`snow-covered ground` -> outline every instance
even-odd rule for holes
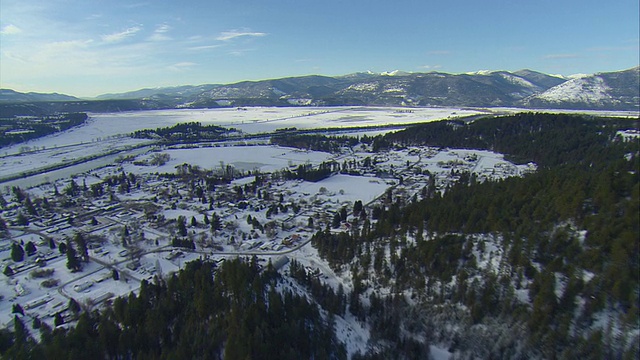
[[[318,182],[300,182],[288,188],[299,196],[303,196],[307,194],[315,195],[313,199],[332,202],[339,204],[348,203],[352,203],[360,199],[364,203],[368,203],[383,193],[390,186],[386,182],[378,178],[360,176],[336,175]]]
[[[556,86],[536,96],[539,99],[550,102],[585,102],[591,104],[597,104],[603,101],[612,101],[613,99],[609,92],[610,88],[605,83],[604,79],[598,76],[589,77],[573,79]]]
[[[141,166],[130,164],[125,165],[126,172],[143,173],[167,172],[175,173],[177,166],[185,163],[197,166],[203,169],[212,169],[231,164],[236,170],[247,171],[259,170],[263,172],[269,172],[286,168],[291,165],[308,164],[316,165],[330,158],[330,154],[316,151],[307,151],[291,148],[272,146],[222,146],[218,147],[189,148],[185,149],[168,149],[161,152],[168,154],[171,159],[163,166]],[[150,159],[153,154],[148,154],[137,158],[142,161]]]
[[[115,150],[125,150],[130,147],[142,144],[149,143],[149,140],[143,140],[126,137],[105,140],[85,143],[84,142],[57,147],[39,147],[39,150],[16,154],[8,154],[11,148],[4,152],[6,156],[0,156],[0,167],[2,170],[0,178],[11,175],[48,167],[54,165],[67,163],[78,159],[100,154],[105,154]],[[103,166],[112,163],[118,155],[115,155],[106,160],[102,159],[98,160],[94,166]],[[81,169],[85,166],[79,166]]]
[[[443,108],[344,107],[315,108],[307,107],[278,108],[257,108],[234,109],[185,109],[142,111],[98,114],[90,114],[90,118],[84,125],[59,133],[0,149],[0,178],[5,177],[86,157],[98,155],[151,142],[147,140],[129,138],[128,135],[137,130],[172,126],[179,123],[192,122],[200,122],[206,125],[211,124],[237,129],[249,134],[272,132],[278,129],[295,127],[299,129],[330,128],[371,127],[385,125],[405,125],[486,113],[514,113],[523,111],[581,113],[605,116],[630,117],[638,117],[638,112],[626,111],[533,110],[514,108],[489,108],[467,109]],[[375,136],[395,129],[353,133],[360,136],[364,134]],[[97,166],[106,165],[102,161]],[[51,177],[59,177],[52,173]],[[84,168],[79,172],[88,170]]]
[[[5,285],[0,288],[0,326],[12,321],[11,306],[15,303],[22,305],[28,317],[37,316],[52,324],[52,315],[66,308],[70,296],[88,308],[100,300],[120,296],[138,289],[141,280],[176,271],[189,261],[206,255],[218,260],[226,256],[258,254],[263,260],[286,253],[305,266],[320,270],[326,283],[335,289],[342,285],[345,291],[351,291],[352,281],[350,271],[335,273],[310,245],[294,248],[308,240],[317,229],[326,227],[332,214],[344,207],[350,209],[357,199],[369,204],[393,186],[394,196],[404,196],[403,202],[419,193],[432,175],[440,192],[455,179],[454,172],[467,171],[475,174],[479,181],[522,175],[535,169],[535,164],[516,165],[504,159],[503,155],[489,151],[417,147],[373,154],[364,146],[357,146],[339,155],[266,145],[224,146],[167,148],[157,150],[169,155],[169,161],[163,166],[140,165],[154,155],[141,148],[127,161],[98,169],[84,169],[75,181],[89,186],[111,176],[127,173],[143,179],[141,187],[114,194],[121,202],[116,204],[106,199],[89,199],[84,206],[95,212],[98,225],[78,224],[65,226],[66,216],[55,215],[61,229],[45,224],[31,224],[26,232],[11,230],[10,238],[0,240],[0,266],[15,265],[10,259],[10,242],[34,242],[42,252],[50,253],[40,234],[48,233],[57,243],[79,231],[104,239],[99,247],[88,251],[93,258],[81,273],[73,274],[66,268],[66,258],[53,249],[45,268],[54,270],[50,278],[58,280],[61,287],[44,288],[41,278],[32,277],[30,272],[40,268],[33,264],[17,269],[20,273],[3,279]],[[476,113],[452,109],[416,109],[406,113],[393,108],[296,108],[288,109],[250,108],[246,110],[175,110],[133,113],[94,115],[88,125],[29,143],[40,150],[20,155],[6,155],[0,159],[1,175],[23,171],[79,157],[137,144],[138,140],[117,136],[138,129],[172,125],[178,122],[193,121],[238,127],[248,132],[270,131],[283,127],[324,127],[392,123],[402,124]],[[230,164],[236,170],[270,172],[303,164],[316,165],[325,161],[335,161],[342,167],[362,175],[337,174],[318,182],[272,180],[267,189],[272,200],[251,195],[245,208],[240,208],[237,199],[215,201],[215,207],[190,196],[183,196],[191,191],[185,184],[158,177],[153,173],[175,173],[178,165],[187,164],[211,171]],[[199,253],[171,251],[170,240],[175,231],[172,224],[159,226],[145,219],[144,211],[127,208],[152,202],[158,207],[158,214],[170,221],[184,215],[188,222],[195,217],[200,225],[189,225],[189,234],[197,244]],[[350,315],[336,318],[336,333],[346,343],[349,354],[366,351],[369,329]],[[497,274],[504,256],[493,237],[477,237],[474,252],[479,268]],[[144,235],[135,245],[144,253],[136,264],[123,252],[122,235],[125,224],[135,236]],[[254,181],[254,176],[234,180],[231,185],[219,185],[210,196],[217,196]],[[215,211],[226,227],[214,235],[202,222],[204,214],[210,218]],[[263,234],[246,221],[248,215],[262,223],[277,222],[274,235]],[[52,185],[46,185],[28,190],[32,196],[43,197],[52,195]],[[287,209],[268,216],[266,211],[280,195]],[[431,357],[446,360],[453,354],[444,349],[431,345]],[[114,280],[104,263],[109,263],[121,272],[121,280]],[[53,148],[61,138],[73,146]],[[57,185],[61,190],[70,183],[69,175]],[[296,237],[294,246],[286,245],[283,240]],[[172,199],[163,200],[159,190],[165,191]],[[524,301],[528,296],[525,291],[516,295]],[[309,218],[314,219],[315,227],[306,225]],[[5,200],[12,197],[4,186]],[[294,204],[301,209],[292,210]]]
[[[402,108],[348,107],[316,108],[299,107],[287,108],[264,108],[259,107],[236,109],[188,109],[141,111],[98,114],[92,114],[85,124],[65,131],[0,149],[0,178],[96,155],[105,154],[112,151],[125,149],[151,142],[143,139],[133,139],[128,136],[138,130],[172,126],[179,123],[192,122],[238,129],[247,134],[268,133],[278,129],[294,127],[301,129],[327,128],[364,127],[398,124],[403,125],[477,114],[477,110],[467,110],[452,108],[417,108],[409,110]],[[97,166],[106,165],[103,160]]]
[[[142,129],[152,129],[174,125],[178,123],[191,122],[199,122],[205,125],[214,125],[238,129],[249,134],[271,132],[277,129],[295,127],[299,129],[353,127],[397,124],[401,125],[431,121],[453,117],[466,116],[480,113],[479,111],[453,108],[412,108],[410,113],[406,108],[370,107],[333,107],[323,108],[303,107],[279,108],[249,107],[251,108],[198,109],[158,110],[100,114],[92,114],[95,124],[82,132],[84,138],[104,137],[130,133]]]

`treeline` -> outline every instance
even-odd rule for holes
[[[88,118],[87,113],[67,113],[41,117],[9,118],[0,118],[0,147],[16,144],[66,130],[76,126],[83,125]]]
[[[248,261],[237,259],[226,261],[218,270],[212,262],[194,261],[165,282],[158,280],[154,283],[143,282],[138,295],[132,293],[127,297],[118,298],[103,312],[83,312],[74,328],[59,327],[52,329],[43,323],[39,323],[40,341],[33,340],[21,318],[16,317],[14,331],[0,331],[0,355],[7,359],[189,359],[199,358],[206,359],[346,359],[346,348],[337,339],[331,322],[324,319],[316,305],[289,290],[276,291],[277,273],[269,266],[261,273],[255,259]]]
[[[380,150],[395,146],[424,145],[457,148],[484,149],[506,154],[513,160],[519,162],[533,161],[541,167],[549,167],[565,164],[581,164],[589,166],[592,161],[613,157],[608,152],[612,150],[613,140],[618,130],[637,128],[637,121],[613,118],[594,118],[580,115],[534,113],[521,113],[515,115],[485,118],[469,123],[461,121],[440,121],[414,126],[402,131],[390,133],[375,142],[376,148]]]
[[[342,147],[352,147],[360,143],[371,143],[374,139],[366,135],[359,139],[351,136],[330,136],[315,134],[297,134],[285,133],[283,134],[278,134],[271,137],[271,143],[275,145],[298,148],[301,149],[334,153],[339,152]]]
[[[287,180],[294,180],[298,179],[313,182],[317,182],[327,178],[340,169],[339,165],[335,162],[331,161],[332,162],[323,162],[316,168],[310,164],[301,164],[292,171],[288,169],[283,169],[274,176]]]
[[[150,129],[138,130],[133,133],[133,138],[156,139],[160,138],[168,141],[191,142],[213,140],[217,140],[223,137],[223,135],[229,132],[235,131],[235,129],[230,129],[221,127],[214,125],[203,125],[199,122],[190,122],[186,123],[180,123],[173,126],[154,129]]]

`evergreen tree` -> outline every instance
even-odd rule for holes
[[[181,236],[187,236],[187,231],[185,221],[186,221],[184,215],[183,217],[182,215],[177,218],[177,224],[178,232],[180,235]]]
[[[32,241],[28,241],[25,245],[25,250],[28,256],[31,256],[35,254],[37,250],[36,246],[35,245]]]
[[[19,314],[24,315],[24,311],[20,304],[16,303],[12,305],[12,314]]]
[[[20,187],[14,186],[13,185],[12,190],[13,196],[14,194],[13,200],[18,203],[22,203],[24,200],[26,196],[24,192]]]
[[[75,300],[72,297],[69,301],[68,306],[69,310],[73,313],[77,315],[81,310],[80,304]]]
[[[2,273],[8,277],[13,275],[14,273],[13,269],[8,265],[7,265]]]
[[[35,216],[39,215],[29,196],[26,196],[24,202],[25,209],[26,209],[28,214]]]
[[[29,219],[20,211],[19,211],[16,217],[16,224],[20,226],[28,226],[29,224]]]
[[[346,222],[347,218],[348,215],[346,207],[343,207],[340,211],[340,220],[344,222],[345,220]]]
[[[335,213],[333,217],[332,224],[332,228],[337,228],[340,226],[341,222],[341,218],[340,213]]]
[[[82,261],[88,262],[89,260],[88,249],[85,238],[84,237],[80,232],[76,232],[74,236],[74,241],[77,246],[78,251],[78,255],[84,260]]]
[[[220,218],[214,211],[211,216],[211,228],[212,232],[215,232],[221,230],[222,226],[222,223]]]
[[[67,241],[66,248],[66,252],[67,260],[66,267],[72,271],[72,272],[76,272],[81,270],[82,268],[81,262],[76,253],[76,251]]]
[[[12,243],[11,250],[11,257],[14,262],[20,262],[24,260],[24,256],[25,254],[24,250],[20,244],[16,243]]]
[[[54,326],[58,327],[59,326],[64,324],[64,320],[60,312],[57,312],[54,317]]]
[[[354,216],[358,216],[363,209],[363,204],[361,200],[358,200],[354,202],[353,213]]]

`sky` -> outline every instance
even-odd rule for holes
[[[634,67],[639,65],[639,0],[483,0],[321,0],[154,0],[137,2],[129,0],[0,0],[0,87],[23,92],[54,92],[84,97],[164,86],[216,84],[314,74],[334,76],[366,71],[389,71],[462,73],[483,70],[517,70],[526,68],[547,73],[565,75],[615,71]]]

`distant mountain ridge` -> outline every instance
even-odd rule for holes
[[[100,95],[96,100],[83,100],[58,94],[23,94],[10,90],[0,90],[0,116],[25,110],[33,112],[74,110],[96,112],[180,108],[205,108],[245,106],[455,106],[553,108],[619,110],[640,110],[640,66],[627,70],[568,78],[546,74],[526,69],[513,72],[505,71],[481,71],[472,73],[454,74],[437,72],[421,73],[409,73],[398,71],[380,73],[364,72],[334,77],[314,75],[255,81],[245,81],[232,84],[212,84],[143,89],[125,93]]]
[[[637,109],[640,102],[640,67],[617,72],[600,73],[588,76],[574,78],[540,93],[523,100],[523,105],[530,107],[552,107],[556,105],[566,108],[593,109]]]
[[[19,92],[9,89],[0,89],[0,102],[24,102],[47,101],[76,101],[81,99],[71,96],[62,94],[54,93],[38,93],[34,92],[24,93]]]

